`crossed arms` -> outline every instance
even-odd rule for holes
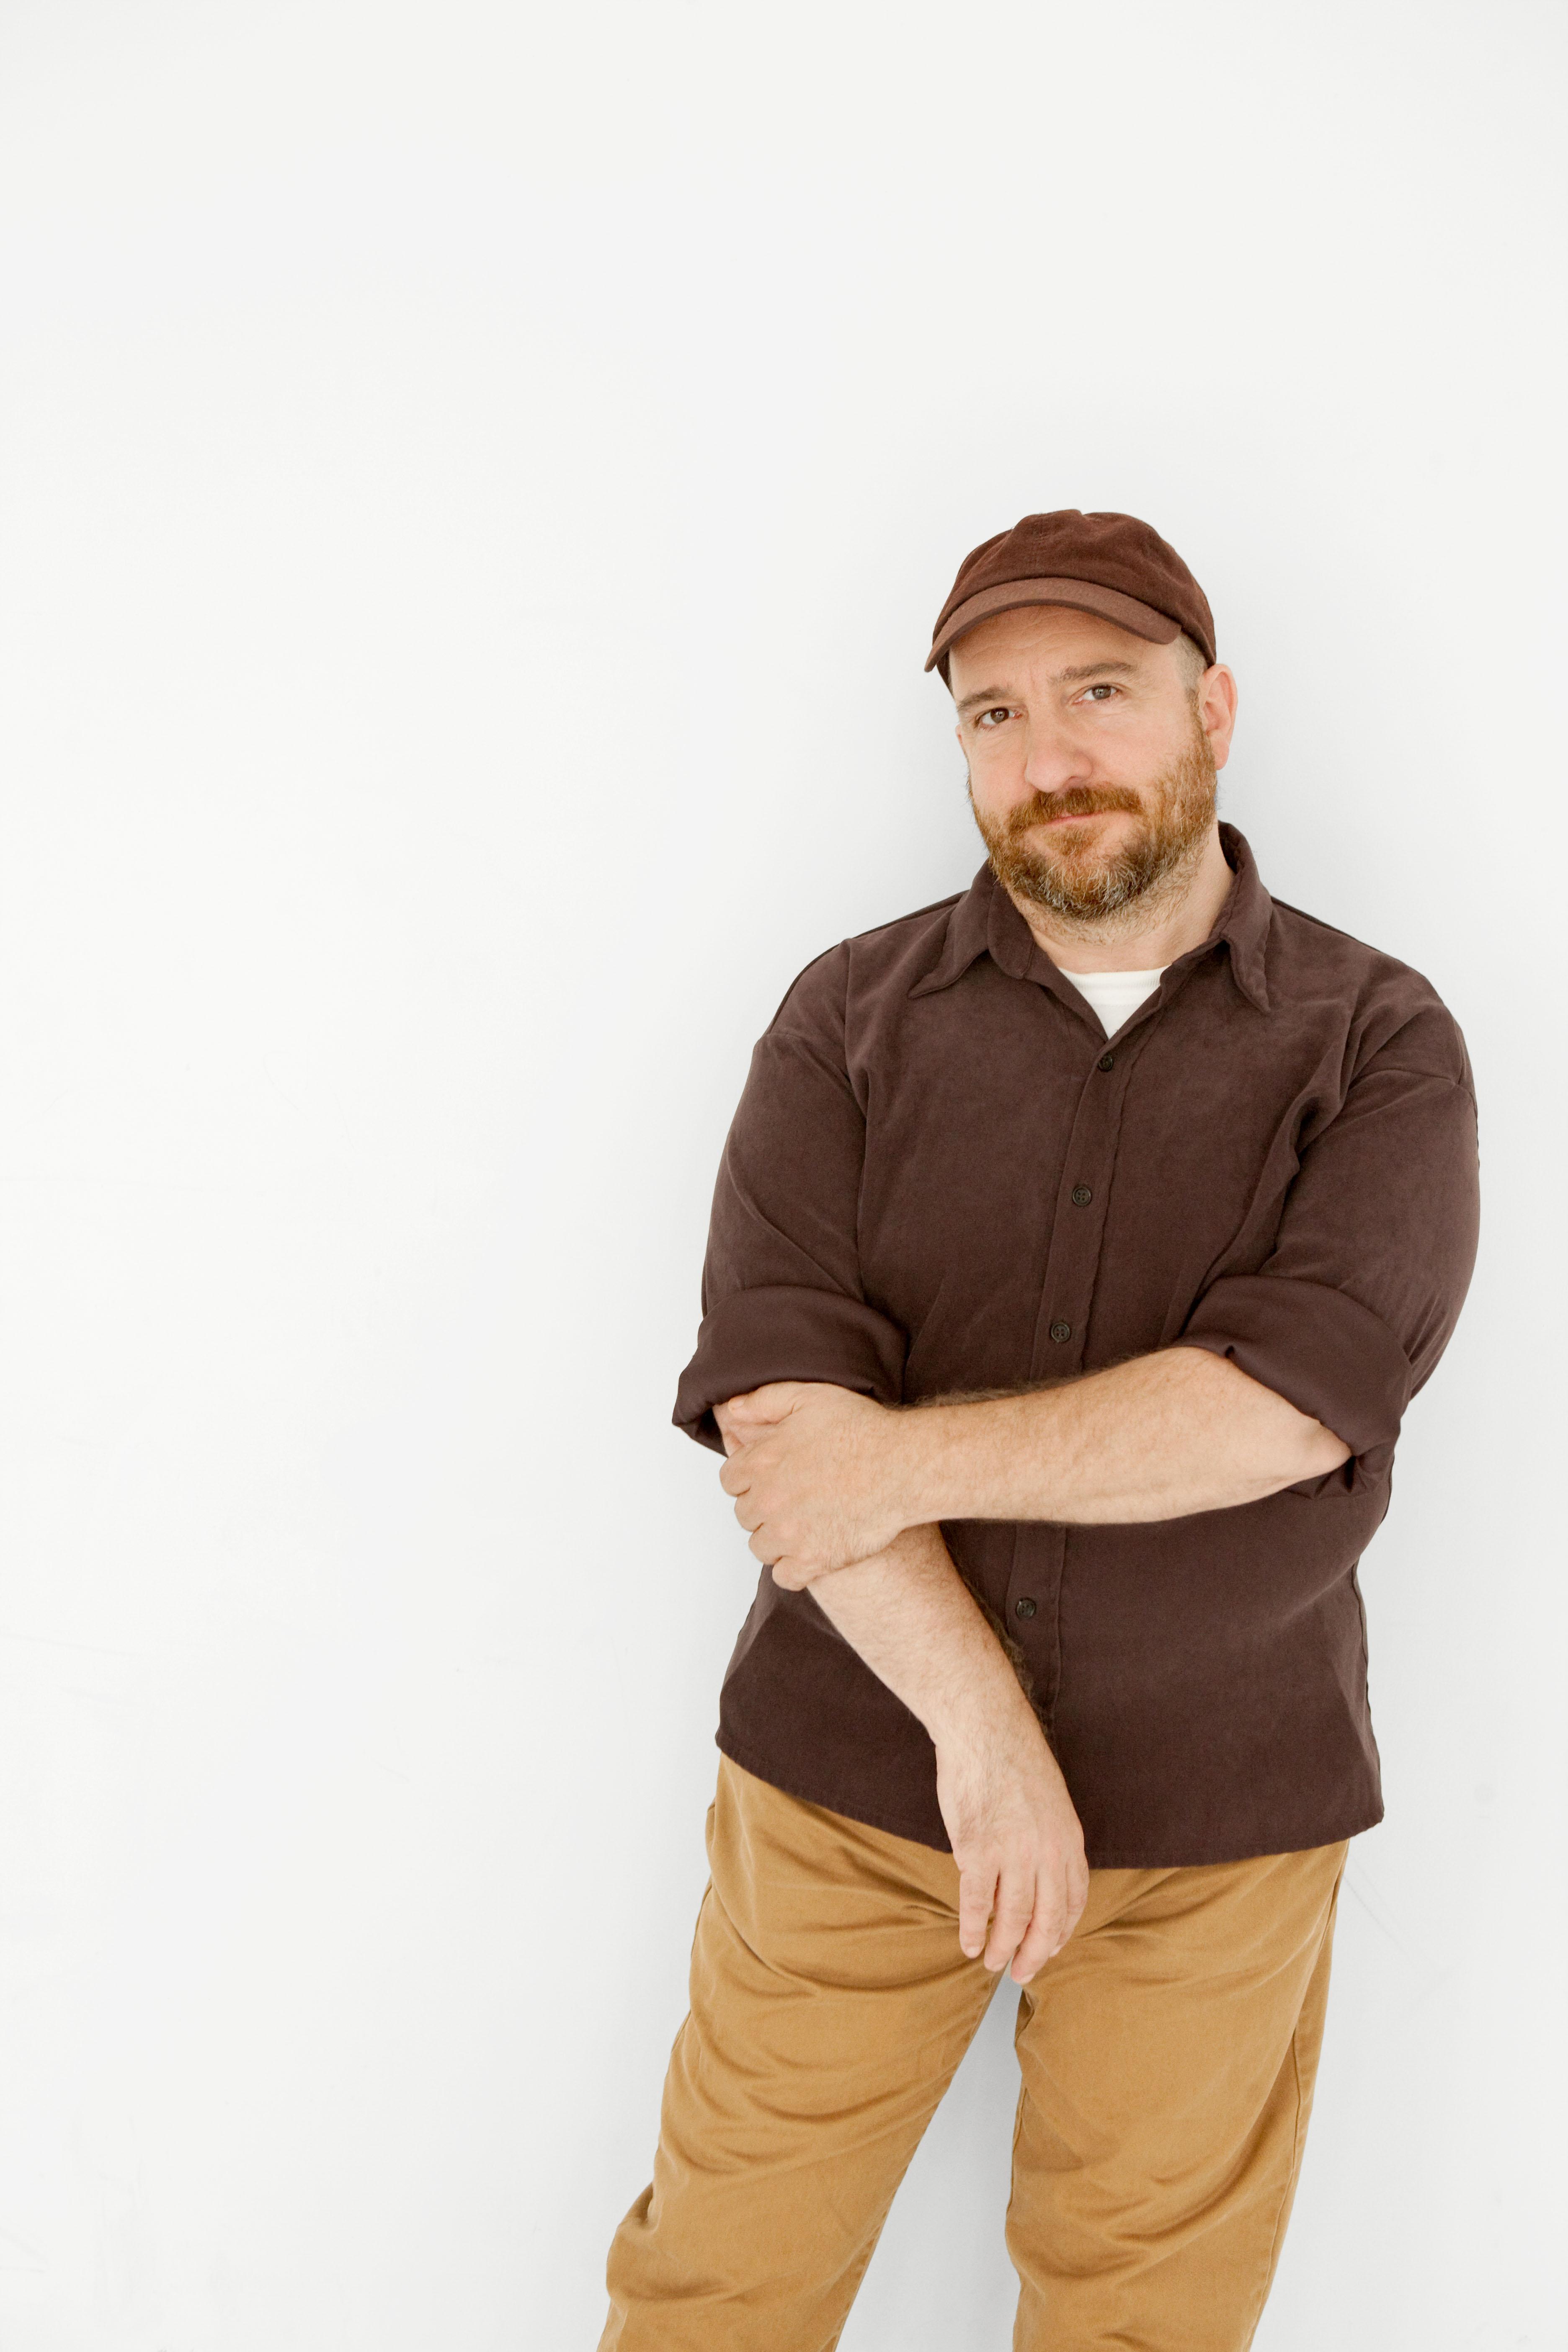
[[[952,1562],[936,1522],[947,1517],[1113,1522],[1163,1519],[1248,1502],[1339,1467],[1352,1450],[1337,1436],[1221,1356],[1180,1346],[1042,1391],[891,1409],[832,1383],[772,1382],[714,1408],[728,1455],[720,1475],[754,1553],[787,1588],[807,1588],[847,1640],[922,1723],[936,1747],[938,1799],[960,1872],[960,1942],[964,1952],[1025,1983],[1069,1937],[1089,1893],[1081,1830],[1058,1766],[1007,1660]]]
[[[724,1408],[744,1451],[720,1472],[756,1558],[773,1566],[777,1582],[795,1590],[885,1549],[903,1529],[940,1520],[981,1518],[1086,1523],[1154,1521],[1247,1503],[1339,1467],[1352,1451],[1342,1439],[1226,1360],[1203,1350],[1180,1346],[1043,1390],[895,1410],[837,1386],[776,1381]]]

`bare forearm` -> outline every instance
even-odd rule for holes
[[[1060,1769],[1001,1647],[955,1568],[936,1525],[904,1529],[884,1551],[819,1577],[811,1587],[813,1597],[868,1664],[924,1723],[934,1746],[937,1799],[959,1873],[959,1941],[963,1953],[1025,1983],[1061,1947],[1081,1914],[1089,1886],[1081,1827]]]
[[[758,1557],[771,1563],[779,1582],[796,1588],[881,1553],[901,1530],[969,1518],[1070,1523],[1142,1523],[1238,1507],[1334,1470],[1351,1452],[1337,1435],[1226,1360],[1201,1349],[1174,1347],[1043,1391],[888,1408],[828,1384],[776,1382],[717,1408],[731,1455],[720,1475]]]
[[[816,1578],[809,1587],[814,1599],[867,1664],[939,1741],[991,1716],[1030,1711],[1010,1664],[953,1563],[938,1527],[926,1524],[905,1529],[883,1552]]]
[[[973,1402],[935,1403],[901,1414],[900,1450],[908,1448],[907,1507],[921,1517],[1028,1519],[1076,1523],[1151,1521],[1244,1504],[1331,1470],[1348,1458],[1349,1448],[1331,1433],[1224,1360],[1205,1351],[1175,1347],[1048,1390]]]
[[[861,1658],[925,1726],[935,1750],[936,1798],[959,1873],[959,1942],[964,1953],[1026,1983],[1070,1934],[1087,1898],[1089,1878],[1081,1828],[1063,1776],[1002,1646],[953,1564],[937,1524],[907,1525],[878,1551],[862,1550],[813,1580],[812,1598]],[[751,1416],[742,1400],[731,1400],[716,1408],[716,1418],[732,1459]]]

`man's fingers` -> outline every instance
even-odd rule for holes
[[[963,1866],[961,1871],[959,1906],[959,1932],[961,1948],[968,1958],[978,1958],[984,1951],[998,1874],[994,1862]]]
[[[812,1563],[785,1556],[768,1563],[764,1558],[768,1545],[753,1543],[752,1548],[772,1570],[775,1583],[784,1590],[798,1591],[807,1589],[817,1572]]]
[[[761,1526],[763,1514],[752,1499],[751,1490],[747,1489],[740,1494],[734,1503],[733,1513],[739,1524],[750,1533],[755,1532]]]
[[[721,1473],[721,1482],[726,1492],[734,1497],[733,1507],[734,1517],[747,1532],[755,1532],[761,1525],[763,1517],[762,1508],[752,1498],[752,1489],[749,1483],[737,1484],[726,1479],[724,1472],[732,1466],[727,1464]]]
[[[1085,1859],[1080,1848],[1041,1875],[1030,1928],[1015,1956],[1011,1971],[1016,1981],[1025,1983],[1066,1944],[1074,1931],[1087,1904],[1089,1881]]]
[[[1035,1905],[1028,1928],[1014,1955],[1010,1973],[1016,1982],[1026,1983],[1066,1941],[1066,1923],[1062,1916],[1060,1892],[1044,1878],[1037,1885]]]
[[[798,1591],[805,1589],[819,1577],[828,1572],[821,1562],[812,1558],[776,1552],[777,1537],[770,1538],[764,1527],[750,1538],[749,1548],[763,1564],[772,1570],[775,1582],[784,1590]]]
[[[999,1972],[1008,1966],[1027,1931],[1035,1909],[1036,1883],[1033,1872],[1019,1872],[1016,1866],[1004,1868],[984,1958],[986,1967]]]

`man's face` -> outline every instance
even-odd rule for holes
[[[1215,667],[1194,682],[1180,645],[1152,645],[1107,622],[1061,607],[1033,606],[994,616],[958,640],[949,659],[973,814],[999,879],[1021,897],[1070,918],[1089,921],[1126,907],[1172,873],[1194,867],[1215,822],[1216,772],[1227,755],[1236,698],[1229,672]]]

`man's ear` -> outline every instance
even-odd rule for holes
[[[1223,769],[1228,758],[1236,722],[1238,697],[1236,677],[1226,666],[1216,663],[1206,671],[1197,688],[1200,721],[1207,737],[1216,770]]]

